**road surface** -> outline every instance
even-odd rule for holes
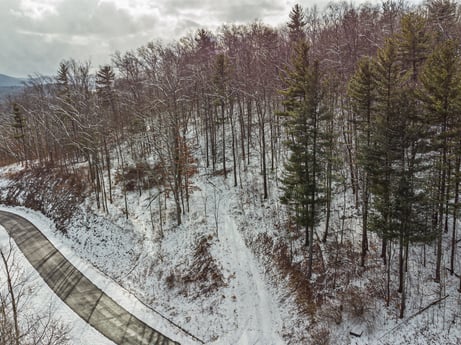
[[[66,304],[85,321],[109,339],[119,345],[179,345],[179,343],[168,338],[131,314],[108,296],[90,281],[67,260],[34,225],[27,220],[17,215],[0,210],[0,223],[8,232],[24,255],[48,285],[56,294]]]

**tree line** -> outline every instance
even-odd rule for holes
[[[149,171],[148,186],[157,189],[151,200],[172,194],[177,225],[189,209],[190,179],[196,168],[194,153],[198,153],[211,173],[220,174],[239,188],[249,165],[257,161],[261,177],[258,181],[262,199],[267,199],[271,193],[269,180],[281,178],[282,200],[294,222],[305,230],[304,240],[308,253],[308,277],[312,277],[314,242],[328,240],[333,198],[341,183],[341,171],[346,171],[343,181],[353,193],[355,206],[361,215],[361,266],[366,267],[370,231],[380,235],[382,259],[388,272],[387,302],[390,298],[391,251],[394,246],[398,252],[400,311],[402,318],[405,307],[405,280],[410,246],[414,243],[434,244],[436,252],[435,282],[441,279],[444,234],[450,232],[450,274],[455,272],[461,155],[461,83],[459,6],[451,0],[435,0],[413,7],[406,2],[388,0],[379,5],[366,4],[355,7],[346,3],[332,3],[322,13],[315,7],[305,9],[296,4],[292,9],[286,25],[275,29],[258,21],[245,25],[224,25],[215,33],[203,28],[173,43],[152,42],[134,51],[114,53],[111,64],[100,67],[94,74],[90,62],[62,61],[54,77],[32,77],[22,94],[11,99],[4,107],[1,124],[0,157],[5,161],[17,160],[27,166],[46,166],[69,172],[79,163],[85,163],[89,183],[99,208],[106,210],[113,200],[112,189],[117,178],[125,181],[129,167]],[[315,236],[320,220],[326,221],[321,239]],[[129,214],[125,188],[125,213]],[[118,176],[113,176],[115,166],[120,167]]]

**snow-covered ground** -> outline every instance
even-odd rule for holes
[[[185,217],[184,224],[178,228],[166,226],[163,239],[158,237],[158,223],[152,231],[151,218],[143,198],[130,194],[129,207],[130,217],[128,221],[118,211],[123,208],[121,192],[111,208],[109,215],[100,214],[88,218],[83,214],[73,220],[66,237],[57,231],[52,221],[37,212],[19,207],[4,207],[0,208],[20,215],[32,221],[68,259],[99,287],[123,306],[164,334],[171,335],[171,328],[158,326],[162,322],[151,318],[157,316],[119,285],[124,286],[138,295],[142,300],[198,337],[216,345],[237,344],[285,344],[280,335],[283,326],[276,298],[264,278],[263,269],[247,246],[238,226],[240,219],[235,217],[243,208],[238,194],[227,182],[218,184],[221,177],[216,177],[213,181],[206,179],[195,179],[196,191],[191,197],[191,214]],[[174,286],[170,292],[164,281],[172,268],[180,272],[187,271],[198,239],[210,236],[212,255],[226,282],[216,293],[205,296],[191,296],[199,292],[196,286]],[[186,336],[173,333],[172,338],[181,340],[182,344],[194,343]],[[107,223],[106,217],[112,220]]]
[[[16,262],[22,267],[25,279],[30,293],[24,297],[28,300],[21,305],[20,316],[25,315],[39,315],[51,312],[52,317],[55,321],[63,323],[69,330],[69,337],[72,345],[86,345],[90,344],[107,345],[114,345],[114,343],[106,338],[85,322],[54,294],[52,290],[45,283],[39,275],[22,254],[12,240],[12,248],[14,252]],[[0,225],[0,247],[8,251],[10,244],[10,239],[8,234],[4,228]],[[34,217],[29,212],[18,212],[17,214],[24,215],[36,224],[42,223],[34,221],[41,217]],[[5,276],[1,275],[0,282],[4,283]],[[1,271],[3,274],[3,267]]]
[[[128,220],[124,215],[124,198],[119,184],[114,189],[114,201],[107,213],[96,209],[94,200],[88,198],[71,221],[66,236],[57,231],[51,220],[36,212],[21,208],[1,208],[20,214],[35,223],[64,255],[87,275],[97,285],[128,310],[160,331],[185,344],[195,344],[192,339],[159,316],[163,315],[206,343],[216,345],[275,345],[312,343],[310,332],[323,329],[329,331],[329,344],[412,344],[461,344],[461,295],[457,290],[459,279],[447,275],[443,276],[443,292],[431,277],[433,261],[432,247],[427,247],[428,268],[423,268],[419,261],[421,248],[415,246],[410,256],[410,273],[407,277],[408,291],[407,319],[397,319],[395,300],[390,308],[385,308],[383,299],[367,297],[366,311],[362,318],[353,317],[344,309],[341,323],[336,325],[326,310],[319,310],[315,317],[309,319],[299,313],[293,291],[288,282],[274,276],[274,263],[255,253],[259,234],[266,234],[270,238],[284,236],[277,227],[283,224],[284,213],[278,199],[277,176],[270,176],[270,200],[262,200],[262,186],[258,163],[251,165],[242,174],[243,188],[233,187],[232,178],[224,180],[222,176],[213,176],[198,160],[198,172],[192,179],[193,191],[190,196],[190,211],[184,215],[182,225],[175,226],[172,200],[163,196],[151,203],[152,191],[133,192],[128,194]],[[344,235],[344,242],[359,243],[360,223],[349,196],[344,205],[342,196],[338,194],[331,223],[332,236]],[[349,288],[357,287],[365,291],[372,280],[376,290],[385,289],[380,284],[384,272],[382,268],[359,272],[357,263],[346,260],[339,269],[351,269]],[[59,311],[56,315],[64,315],[77,331],[72,332],[73,344],[107,344],[91,338],[98,336],[91,328],[74,319],[70,311],[58,301],[52,301]],[[379,239],[370,233],[372,252],[367,260],[379,267]],[[417,315],[419,310],[446,294],[447,299]],[[195,254],[200,248],[206,252],[206,261],[200,261]],[[340,286],[336,291],[330,291],[328,298],[337,298],[342,291]],[[361,338],[350,335],[350,330],[364,330]],[[49,289],[42,283],[43,296],[51,294]],[[79,340],[86,331],[89,340]],[[7,181],[0,179],[0,186],[6,186]],[[44,302],[35,304],[38,308],[49,303]]]
[[[41,214],[37,212],[22,208],[13,208],[0,206],[0,210],[7,211],[21,216],[27,219],[40,229],[53,244],[71,263],[97,286],[115,301],[131,313],[161,333],[183,344],[197,344],[193,340],[170,323],[145,305],[135,296],[124,289],[102,273],[76,255],[62,239],[57,236],[52,222]],[[12,241],[15,254],[23,267],[28,278],[34,287],[33,292],[30,296],[29,308],[24,313],[34,313],[43,312],[43,308],[48,306],[52,308],[53,317],[71,326],[70,337],[73,345],[84,345],[93,344],[104,345],[113,343],[90,326],[71,310],[68,306],[55,296],[53,292],[34,269]],[[4,228],[0,226],[0,247],[8,248],[10,241],[9,236]]]

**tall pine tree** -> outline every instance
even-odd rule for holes
[[[374,72],[374,62],[369,58],[363,58],[358,65],[357,70],[351,79],[348,89],[348,93],[351,100],[353,110],[355,114],[356,123],[359,133],[358,148],[357,152],[359,163],[364,161],[364,157],[366,150],[371,147],[372,143],[371,131],[375,116],[374,111],[376,100],[376,86],[373,74]],[[362,207],[362,232],[361,255],[361,266],[365,266],[365,259],[368,248],[368,221],[369,211],[370,189],[369,177],[366,169],[361,169]]]
[[[312,274],[314,230],[320,219],[320,212],[325,203],[324,177],[325,173],[325,148],[328,142],[325,126],[329,116],[322,104],[322,90],[318,63],[309,62],[309,47],[305,41],[299,41],[296,46],[291,68],[287,71],[285,81],[288,87],[281,92],[284,98],[283,104],[286,110],[280,114],[285,118],[285,125],[288,137],[287,145],[290,151],[290,155],[285,165],[285,175],[282,181],[284,194],[282,198],[283,203],[289,205],[294,212],[296,223],[305,228],[306,234],[305,242],[309,249],[308,270],[307,275],[310,279]]]
[[[437,234],[437,252],[435,281],[439,282],[441,273],[442,235],[444,230],[448,231],[448,204],[451,197],[448,182],[451,171],[451,155],[458,146],[461,141],[460,134],[459,115],[461,111],[461,66],[459,52],[459,44],[452,40],[446,40],[437,47],[428,59],[421,73],[421,90],[419,95],[426,111],[428,124],[432,130],[431,143],[431,149],[433,153],[433,168],[436,184],[433,195],[433,226]]]
[[[401,294],[400,317],[403,317],[405,308],[405,269],[408,258],[408,247],[411,242],[423,241],[431,237],[425,215],[428,209],[428,203],[425,196],[424,181],[421,177],[426,167],[421,158],[426,151],[424,126],[419,118],[413,116],[414,103],[413,99],[414,95],[411,91],[410,75],[406,72],[398,55],[398,46],[395,40],[389,40],[384,48],[379,51],[374,72],[374,76],[376,88],[376,119],[370,132],[371,140],[370,146],[365,150],[363,165],[369,179],[372,195],[372,214],[370,227],[383,238],[383,256],[389,272],[391,256],[386,253],[386,246],[391,246],[394,242],[398,245],[399,271],[399,290]],[[389,303],[390,290],[389,277],[388,273],[387,291]]]

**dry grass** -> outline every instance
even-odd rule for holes
[[[255,248],[259,257],[264,258],[265,263],[270,267],[275,264],[275,271],[276,279],[280,281],[286,280],[288,283],[288,288],[295,297],[296,303],[301,314],[307,316],[313,316],[316,312],[318,304],[312,290],[312,285],[306,274],[307,268],[305,264],[308,261],[304,260],[300,262],[293,262],[289,248],[286,243],[281,241],[275,242],[273,238],[264,233],[258,235],[254,243]]]

